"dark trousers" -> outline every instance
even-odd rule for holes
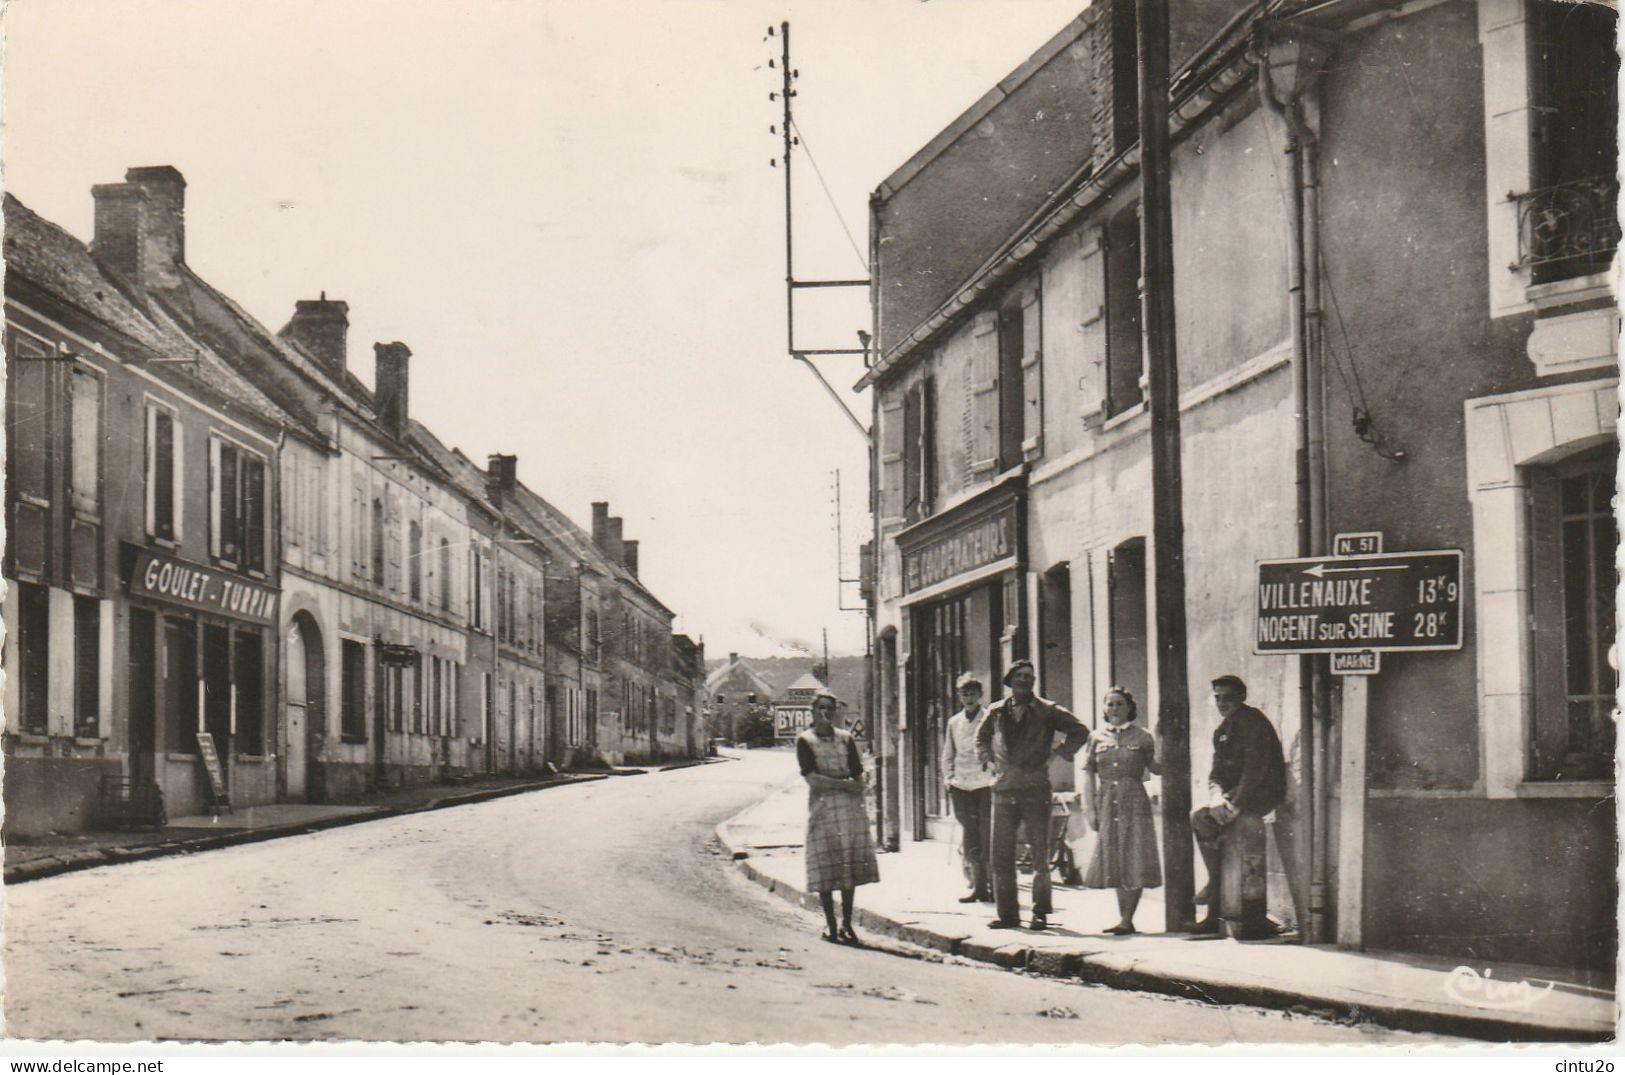
[[[991,786],[968,791],[950,786],[949,791],[952,810],[961,827],[963,835],[963,855],[970,871],[973,894],[980,898],[990,898],[989,875],[989,852],[993,814]]]
[[[1048,786],[1014,791],[994,791],[991,862],[995,898],[999,920],[1009,923],[1019,922],[1020,914],[1016,875],[1016,849],[1018,825],[1032,850],[1033,870],[1033,915],[1051,914],[1051,881],[1048,866],[1050,857],[1051,793]]]
[[[1219,822],[1213,814],[1211,807],[1204,806],[1195,810],[1191,816],[1192,832],[1208,874],[1208,888],[1212,901],[1208,906],[1216,912],[1219,887],[1221,862],[1220,855],[1223,838],[1228,826]]]

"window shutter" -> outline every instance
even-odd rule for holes
[[[903,514],[904,429],[903,415],[904,404],[902,399],[894,393],[882,398],[880,409],[880,455],[881,499],[880,510],[882,526],[899,521]]]
[[[172,419],[168,423],[171,428],[171,454],[170,458],[171,476],[168,511],[171,522],[171,534],[174,541],[179,542],[183,540],[183,524],[185,497],[184,492],[184,428],[179,422]]]
[[[1023,459],[1030,461],[1039,457],[1042,453],[1043,414],[1041,300],[1041,289],[1035,286],[1023,297],[1020,316],[1023,324],[1023,352],[1021,358],[1023,393]]]
[[[1105,261],[1102,230],[1097,228],[1084,238],[1080,252],[1080,365],[1079,370],[1080,416],[1086,423],[1101,414],[1104,405],[1107,351],[1106,318]]]
[[[903,506],[905,519],[912,521],[919,517],[919,506],[921,461],[920,454],[921,398],[918,382],[908,389],[904,397],[903,422],[904,455],[903,470]]]
[[[919,499],[921,515],[929,514],[933,509],[937,482],[936,465],[936,416],[937,404],[934,377],[928,375],[920,382],[920,433],[919,437],[920,467],[920,484]]]
[[[146,410],[145,471],[145,505],[146,533],[151,535],[156,533],[157,459],[157,409],[149,405]]]
[[[972,329],[970,368],[971,372],[972,456],[970,469],[972,479],[991,475],[997,468],[999,443],[998,316],[996,311],[986,311],[977,316]]]

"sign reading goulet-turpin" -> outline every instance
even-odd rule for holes
[[[132,595],[159,599],[198,610],[262,624],[276,623],[278,594],[276,590],[225,571],[201,566],[169,555],[143,550],[136,559],[129,584]]]
[[[1303,558],[1259,562],[1254,652],[1281,654],[1453,650],[1462,648],[1463,554],[1458,550],[1435,550],[1359,556]]]

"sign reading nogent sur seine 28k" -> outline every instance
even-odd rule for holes
[[[1258,564],[1257,611],[1254,653],[1325,653],[1355,650],[1384,651],[1456,650],[1462,647],[1462,553],[1458,549],[1263,561]]]
[[[1011,556],[1015,549],[1017,511],[1013,503],[992,514],[982,517],[943,536],[903,553],[903,579],[905,593],[912,593]]]

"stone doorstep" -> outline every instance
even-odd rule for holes
[[[1276,1009],[1326,1008],[1334,1016],[1364,1019],[1394,1028],[1490,1039],[1531,1041],[1612,1040],[1615,1028],[1608,1021],[1577,1010],[1542,1019],[1535,1013],[1495,1011],[1415,997],[1323,981],[1314,994],[1303,991],[1305,976],[1260,970],[1255,959],[1240,977],[1234,967],[1214,966],[1213,955],[1239,947],[1239,941],[1210,941],[1197,948],[1181,951],[1171,946],[1189,942],[1156,934],[1142,934],[1135,940],[1088,943],[1094,939],[1032,933],[1018,941],[984,931],[966,934],[957,922],[952,926],[859,906],[855,920],[868,931],[927,948],[1005,967],[1114,987],[1169,994],[1210,1003],[1240,1003]],[[746,876],[790,902],[809,909],[818,910],[817,896],[803,892],[791,875],[798,868],[792,856],[781,854],[750,862],[750,851],[729,841],[736,828],[726,821],[716,829],[725,848],[748,857],[736,860]],[[1321,972],[1337,974],[1336,959],[1360,960],[1354,953],[1294,948],[1307,962],[1324,964]],[[1389,964],[1395,973],[1444,977],[1439,971]],[[1127,952],[1116,947],[1124,943],[1136,946]],[[1155,945],[1159,952],[1142,947],[1148,940]]]

